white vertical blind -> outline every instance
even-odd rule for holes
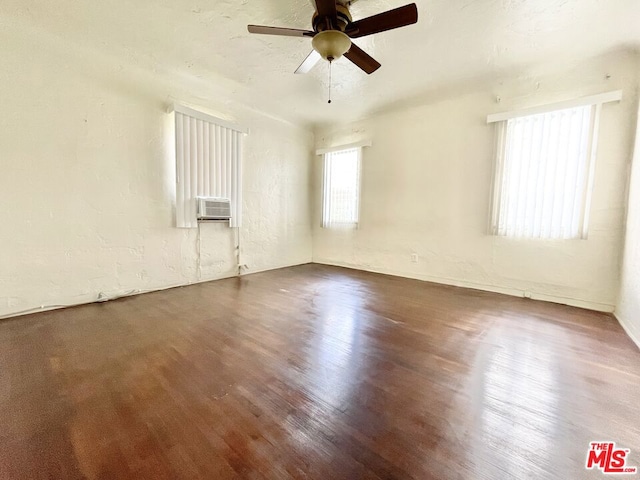
[[[499,125],[492,229],[494,234],[503,236],[554,239],[586,238],[587,206],[591,180],[592,140],[594,133],[594,106],[582,106],[510,119]]]
[[[357,226],[359,219],[360,160],[361,148],[350,149],[326,153],[324,157],[323,213],[322,226],[326,228],[333,227],[352,228]]]
[[[177,227],[186,228],[197,227],[196,212],[196,197],[203,196],[231,199],[231,214],[230,227],[241,227],[242,201],[242,142],[243,132],[205,120],[203,114],[194,116],[175,110],[176,160],[177,185],[176,192],[176,217]]]

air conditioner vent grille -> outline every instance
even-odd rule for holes
[[[231,204],[229,199],[223,198],[201,197],[197,197],[197,216],[198,220],[229,220],[231,217]]]

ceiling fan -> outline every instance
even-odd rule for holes
[[[250,33],[300,37],[311,37],[313,50],[294,73],[307,73],[322,58],[331,62],[343,55],[368,74],[373,73],[382,65],[350,40],[377,33],[417,23],[418,17],[417,7],[415,3],[404,6],[359,20],[353,21],[348,8],[351,2],[345,4],[337,3],[341,0],[315,0],[316,11],[312,17],[312,30],[307,30],[254,25],[247,25]]]

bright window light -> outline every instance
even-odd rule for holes
[[[326,228],[354,228],[358,226],[359,216],[360,162],[361,148],[350,149],[326,153],[324,157],[323,215],[322,220],[322,226]]]
[[[561,239],[586,238],[592,166],[591,156],[595,114],[593,105],[566,109],[509,119],[498,124],[498,142],[493,205],[492,233],[501,236],[526,238]]]

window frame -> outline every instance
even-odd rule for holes
[[[173,104],[166,110],[171,117],[171,124],[173,147],[173,159],[175,167],[175,227],[180,228],[198,228],[199,224],[196,205],[198,196],[228,198],[231,203],[231,217],[228,224],[232,228],[242,227],[243,191],[243,141],[249,130],[200,111],[178,104]]]
[[[588,233],[594,183],[599,126],[601,114],[602,103],[585,103],[573,105],[566,103],[552,105],[545,108],[524,110],[510,114],[497,114],[492,117],[500,117],[490,121],[496,124],[493,163],[494,168],[491,192],[491,205],[489,219],[488,231],[491,235],[509,239],[522,240],[551,241],[584,240],[588,239]],[[509,121],[519,118],[543,114],[550,114],[572,108],[587,107],[591,108],[586,143],[585,162],[586,179],[584,190],[584,196],[580,201],[580,224],[576,235],[555,237],[527,235],[509,235],[500,233],[500,217],[503,193],[502,186],[508,143],[507,134]]]
[[[322,153],[323,167],[322,196],[321,227],[324,229],[343,230],[355,230],[360,227],[361,219],[362,174],[362,164],[363,146],[367,146],[360,144],[353,144],[321,151]],[[357,177],[355,186],[356,190],[355,200],[356,204],[355,209],[356,221],[352,223],[333,223],[329,221],[326,210],[328,205],[328,199],[329,189],[327,185],[328,177],[328,164],[331,155],[342,153],[352,150],[356,151],[357,170],[356,173]]]

